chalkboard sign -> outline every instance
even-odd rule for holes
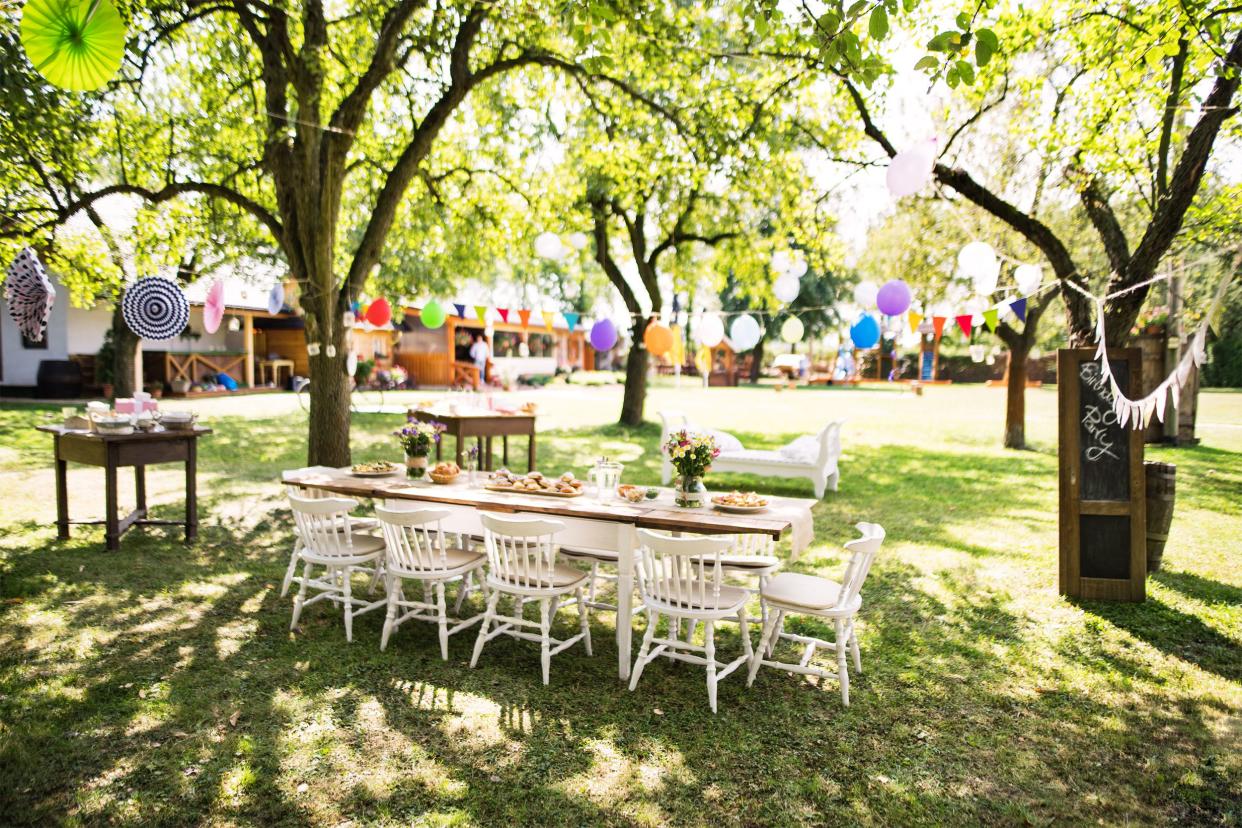
[[[1142,431],[1121,426],[1113,408],[1112,386],[1092,348],[1062,349],[1058,354],[1059,456],[1060,471],[1060,560],[1059,585],[1061,593],[1075,597],[1138,601],[1144,600],[1146,568],[1145,535],[1145,504]],[[1141,355],[1137,349],[1109,349],[1109,364],[1118,388],[1131,399],[1137,397]]]

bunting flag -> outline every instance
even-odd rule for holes
[[[990,332],[995,332],[999,319],[999,311],[997,307],[993,307],[982,311],[982,317]]]
[[[944,327],[947,321],[947,317],[939,316],[933,316],[933,328],[936,339],[942,336]]]
[[[971,314],[957,315],[955,319],[964,336],[970,337],[972,330],[972,320],[973,318]]]
[[[555,319],[555,312],[545,310],[541,312],[545,327],[548,332],[551,332],[553,328],[553,323]]]
[[[1020,321],[1025,323],[1026,319],[1026,314],[1027,300],[1024,296],[1023,298],[1013,300],[1010,304],[1010,308]]]
[[[580,318],[580,314],[575,312],[566,312],[564,315],[567,325],[569,331],[572,332]]]
[[[518,313],[522,327],[525,328],[529,326],[529,321],[531,314],[531,310],[527,309],[519,309]]]
[[[476,305],[474,308],[476,314],[476,318],[481,322],[486,323],[487,311],[487,307],[484,305]]]
[[[920,314],[910,311],[908,314],[908,320],[911,333],[915,333],[924,317]]]
[[[454,307],[456,311],[456,315],[460,318],[465,318],[465,313],[466,307],[464,304],[460,304],[454,303]]]
[[[503,322],[507,323],[509,318],[509,309],[505,308],[496,308],[497,311],[501,318]]]

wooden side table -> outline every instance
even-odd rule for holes
[[[291,379],[295,370],[295,364],[293,360],[283,359],[277,359],[273,360],[264,360],[259,362],[260,378],[260,384],[266,384],[269,368],[272,376],[271,382],[275,385],[280,385],[280,379],[281,369],[287,369]]]
[[[104,525],[106,548],[110,551],[118,550],[121,536],[134,525],[165,525],[184,526],[186,543],[196,540],[198,526],[196,489],[197,439],[212,432],[210,428],[200,427],[185,431],[169,430],[152,433],[137,432],[131,435],[102,435],[94,432],[66,429],[59,426],[37,426],[38,430],[54,435],[58,538],[69,539],[71,523]],[[145,466],[180,461],[185,464],[185,517],[183,521],[159,520],[147,518]],[[69,516],[67,467],[70,461],[105,469],[105,516],[103,520],[71,520]],[[117,471],[120,467],[134,467],[137,508],[123,518],[118,518]]]
[[[493,456],[492,441],[494,437],[502,437],[502,464],[509,465],[508,436],[526,436],[528,441],[528,470],[536,470],[536,458],[535,414],[481,414],[443,415],[413,408],[409,413],[421,422],[440,422],[446,426],[445,435],[454,436],[456,444],[455,460],[458,466],[462,466],[465,441],[474,437],[479,448],[479,469],[489,471],[493,469]],[[436,444],[436,461],[442,460],[443,444],[442,440]]]

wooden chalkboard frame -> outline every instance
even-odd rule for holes
[[[1143,462],[1143,430],[1127,427],[1129,460],[1129,500],[1083,500],[1081,494],[1082,480],[1080,366],[1095,360],[1096,348],[1059,349],[1057,364],[1060,498],[1059,519],[1059,591],[1062,595],[1091,599],[1140,602],[1145,600],[1146,573],[1145,480]],[[1082,520],[1084,516],[1129,517],[1129,578],[1088,577],[1081,574],[1083,555]],[[1138,398],[1141,379],[1141,352],[1138,348],[1108,349],[1110,365],[1127,364],[1128,380],[1121,389],[1130,399]]]

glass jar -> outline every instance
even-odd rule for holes
[[[616,489],[620,482],[623,465],[607,458],[600,458],[592,469],[590,479],[597,486],[596,493],[597,502],[604,504],[614,499]]]

